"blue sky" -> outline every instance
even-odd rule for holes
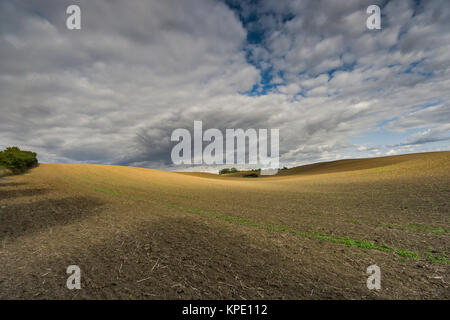
[[[268,6],[266,1],[227,1],[227,3],[238,15],[244,27],[248,30],[246,42],[247,60],[261,71],[261,79],[252,89],[243,93],[253,96],[258,96],[281,92],[277,88],[283,88],[289,82],[301,82],[302,76],[313,78],[323,75],[329,76],[327,82],[331,81],[336,73],[340,71],[351,74],[355,68],[371,68],[371,65],[361,65],[356,57],[348,61],[343,61],[336,67],[322,70],[318,73],[306,67],[287,81],[284,77],[284,70],[275,68],[271,62],[271,51],[270,47],[271,35],[289,29],[285,26],[305,13],[299,10],[297,16],[293,11],[281,9],[274,4]],[[350,150],[355,148],[365,155],[371,151],[378,155],[449,149],[448,136],[448,112],[447,99],[439,94],[430,98],[426,104],[417,106],[412,102],[405,101],[398,109],[405,109],[404,113],[399,114],[404,117],[430,107],[439,106],[439,111],[444,110],[443,127],[435,123],[422,123],[418,126],[407,129],[396,129],[395,124],[400,116],[390,117],[373,123],[371,127],[347,138],[352,145],[347,152],[340,156],[348,154],[356,154]],[[402,50],[402,40],[413,42],[418,39],[408,38],[410,29],[414,29],[414,18],[422,28],[430,28],[434,21],[422,22],[420,18],[426,14],[427,10],[436,12],[439,7],[438,1],[433,2],[436,7],[431,8],[421,1],[415,1],[407,2],[403,9],[405,17],[409,17],[409,21],[396,21],[392,19],[396,10],[400,12],[401,8],[392,9],[394,5],[384,0],[377,3],[382,9],[382,18],[384,30],[379,31],[387,37],[395,33],[396,41],[380,50],[380,59],[385,54],[393,54]],[[430,81],[439,76],[427,66],[434,55],[421,54],[405,63],[391,61],[387,64],[380,64],[378,68],[396,69],[389,76],[401,78],[405,76],[413,76],[418,83]],[[382,96],[388,89],[379,81],[380,77],[369,74],[361,82],[378,83],[370,89]],[[299,101],[308,97],[308,93],[311,89],[299,88],[297,92],[292,95],[292,100]],[[270,59],[258,59],[251,53],[254,48],[265,50]],[[319,43],[325,40],[327,31],[325,25],[322,30],[316,30],[316,36],[320,37]],[[326,93],[329,98],[339,96],[341,89]],[[430,135],[428,139],[422,139],[423,143],[416,141],[410,137]],[[352,49],[338,53],[341,60],[343,55],[352,53]],[[419,47],[416,50],[422,53],[433,48]],[[351,39],[348,44],[342,40],[341,45],[352,48]],[[263,20],[269,15],[272,19],[272,23],[267,23]],[[309,3],[304,1],[306,14]],[[319,7],[318,11],[322,11],[323,7]],[[448,81],[448,73],[444,79]],[[278,78],[276,82],[272,82],[274,78]],[[362,34],[369,33],[366,29]],[[337,19],[343,18],[339,15]],[[302,30],[298,29],[300,35]]]

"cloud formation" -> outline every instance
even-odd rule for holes
[[[407,152],[449,149],[448,136],[450,117],[450,9],[445,0],[417,1],[258,1],[171,0],[167,1],[76,1],[82,11],[82,30],[66,30],[66,9],[73,1],[17,1],[0,1],[0,146],[17,145],[37,151],[41,162],[76,162],[138,165],[170,169],[171,133],[176,128],[192,129],[194,120],[202,120],[208,128],[280,128],[281,164],[287,166],[317,161]],[[366,29],[367,7],[375,2],[382,8],[382,30]],[[376,139],[375,131],[382,131],[385,140]]]

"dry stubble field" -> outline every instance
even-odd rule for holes
[[[254,178],[228,177],[207,174],[171,173],[147,169],[117,166],[44,164],[23,175],[0,178],[0,298],[63,299],[363,299],[449,299],[449,247],[450,151],[370,159],[351,160],[305,166],[281,171],[279,176]],[[376,263],[381,269],[381,291],[371,291],[366,288],[366,267]],[[66,289],[66,267],[73,264],[80,266],[82,290]]]

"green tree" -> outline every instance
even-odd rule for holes
[[[0,152],[0,166],[4,167],[10,170],[15,174],[22,173],[38,164],[37,155],[35,152],[29,151],[24,151],[20,150],[20,148],[16,146],[8,147],[4,150]]]

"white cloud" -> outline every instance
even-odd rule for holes
[[[371,1],[327,2],[320,6],[318,1],[267,1],[255,7],[251,2],[240,3],[240,12],[234,11],[223,2],[208,0],[132,1],[115,2],[101,1],[79,1],[82,12],[82,30],[73,32],[65,28],[65,8],[72,2],[43,0],[38,2],[0,2],[0,97],[0,133],[2,146],[17,144],[37,151],[41,161],[117,163],[166,166],[170,152],[169,132],[178,127],[191,128],[193,120],[202,120],[211,128],[280,128],[280,149],[284,162],[293,164],[355,155],[351,149],[361,155],[382,154],[383,148],[359,148],[350,142],[351,137],[372,130],[382,121],[393,120],[383,127],[391,132],[421,128],[426,130],[404,142],[418,146],[434,139],[443,143],[438,148],[448,148],[443,139],[448,131],[450,92],[450,37],[448,30],[450,8],[439,1],[428,1],[415,8],[413,1],[391,1],[383,9],[383,30],[371,32],[365,28],[366,8]],[[273,76],[271,83],[278,85],[265,92],[260,85],[259,95],[249,96],[245,94],[263,79],[264,71]],[[260,43],[247,43],[248,33],[262,31]],[[404,150],[405,145],[391,146],[386,152]],[[437,101],[441,104],[421,110],[423,106]],[[255,21],[243,23],[246,17],[257,16]]]

